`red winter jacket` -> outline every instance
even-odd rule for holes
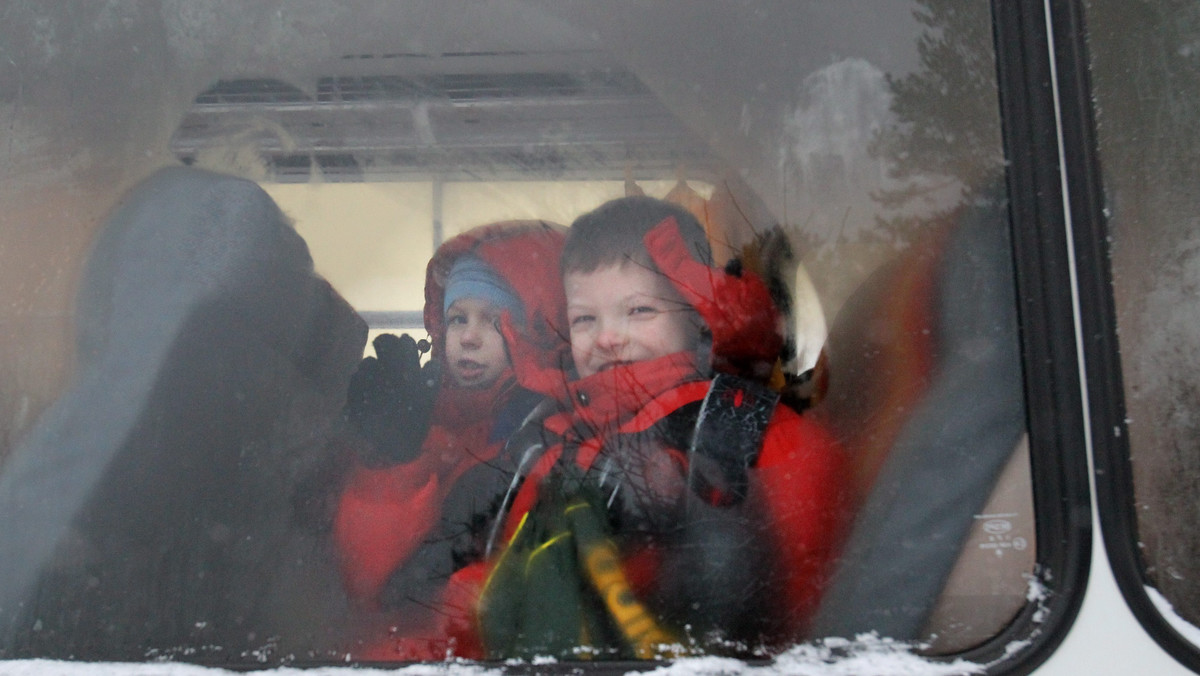
[[[342,491],[335,519],[334,536],[340,553],[345,586],[353,599],[375,605],[388,578],[419,546],[439,517],[444,499],[459,478],[476,465],[494,460],[502,448],[504,440],[491,438],[496,416],[516,385],[510,372],[491,387],[483,390],[470,390],[446,387],[440,391],[420,456],[410,462],[377,469],[356,463]]]
[[[801,638],[816,607],[850,518],[850,479],[844,454],[822,426],[782,405],[776,406],[766,427],[757,459],[749,471],[750,489],[742,509],[739,534],[763,539],[764,558],[743,563],[754,570],[738,571],[753,577],[768,595],[770,603],[754,610],[747,598],[746,610],[774,615],[762,623],[773,643],[787,643]],[[561,440],[541,457],[518,493],[505,520],[504,542],[512,537],[522,518],[536,504],[539,481],[567,461],[585,471],[622,454],[622,448],[648,443],[645,434],[668,417],[704,400],[712,381],[701,377],[691,353],[679,353],[657,359],[621,366],[570,383],[562,393],[563,412],[544,420],[543,427]],[[625,465],[625,491],[632,489],[643,503],[634,511],[660,510],[670,532],[682,517],[688,470],[687,450],[676,445],[656,446],[651,453],[616,461]],[[688,564],[670,560],[653,542],[654,526],[644,527],[621,548],[626,575],[641,598],[653,598],[672,588],[673,581],[663,580],[659,573],[665,567],[673,570]],[[698,557],[717,553],[690,549]],[[685,415],[689,428],[696,418]],[[725,508],[713,506],[716,515]]]
[[[442,307],[445,280],[455,261],[468,252],[482,259],[506,280],[523,302],[526,315],[520,329],[508,336],[523,343],[514,353],[512,369],[486,390],[461,389],[445,383],[439,392],[421,455],[412,462],[376,469],[355,462],[338,501],[333,534],[340,556],[344,584],[352,599],[363,609],[381,613],[380,630],[361,637],[362,648],[353,652],[358,659],[443,659],[448,646],[448,613],[430,613],[416,605],[383,597],[390,579],[434,538],[449,496],[471,494],[473,484],[464,487],[463,482],[486,470],[502,448],[508,434],[532,407],[530,393],[515,382],[524,370],[558,368],[569,351],[565,336],[564,302],[558,266],[564,236],[562,227],[537,221],[502,222],[474,229],[444,243],[427,266],[424,319],[433,344],[432,359],[442,358],[445,348],[445,327]],[[439,592],[435,605],[470,606],[460,600],[471,594],[457,581]],[[392,626],[404,627],[399,638],[384,632]],[[473,652],[467,645],[458,654]],[[425,621],[414,622],[414,617],[423,615]]]

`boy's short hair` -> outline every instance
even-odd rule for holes
[[[648,232],[668,217],[674,217],[690,253],[697,260],[707,265],[712,265],[711,249],[703,227],[691,213],[679,205],[651,197],[633,196],[611,200],[575,220],[568,233],[562,254],[561,275],[593,272],[599,268],[631,262],[657,271],[646,249],[643,239]]]

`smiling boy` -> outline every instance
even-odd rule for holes
[[[754,276],[714,268],[704,231],[692,215],[678,206],[653,198],[633,197],[611,201],[574,221],[561,262],[574,376],[543,391],[558,400],[559,412],[546,418],[527,463],[529,469],[505,519],[507,549],[496,564],[480,606],[485,646],[492,657],[571,656],[583,649],[602,656],[649,657],[662,654],[661,643],[680,643],[673,651],[745,654],[783,647],[801,637],[819,598],[848,518],[847,477],[840,452],[819,425],[776,403],[776,395],[758,383],[715,370],[713,366],[770,360],[778,355],[777,314],[764,284]],[[610,550],[614,564],[598,566],[596,556]]]
[[[699,341],[699,319],[674,288],[663,276],[648,267],[630,262],[625,264],[610,265],[591,272],[571,272],[564,277],[572,356],[577,374],[582,378],[614,367],[696,349]]]

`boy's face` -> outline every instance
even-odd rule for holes
[[[500,312],[489,302],[475,298],[465,297],[457,300],[446,310],[446,361],[451,376],[455,384],[461,387],[484,388],[491,386],[511,363],[499,328]]]
[[[572,355],[579,377],[586,377],[617,365],[652,359],[682,351],[695,349],[699,338],[698,319],[664,275],[640,265],[631,264],[605,266],[591,272],[571,272],[564,277]]]

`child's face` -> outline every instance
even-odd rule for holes
[[[489,302],[475,298],[466,297],[456,300],[446,311],[446,362],[453,381],[460,387],[483,388],[491,386],[509,365],[510,361],[499,326],[500,312]]]
[[[585,377],[618,365],[657,358],[696,347],[699,335],[696,315],[662,274],[637,264],[618,264],[599,268],[591,272],[571,272],[564,277],[572,355],[579,377]]]

